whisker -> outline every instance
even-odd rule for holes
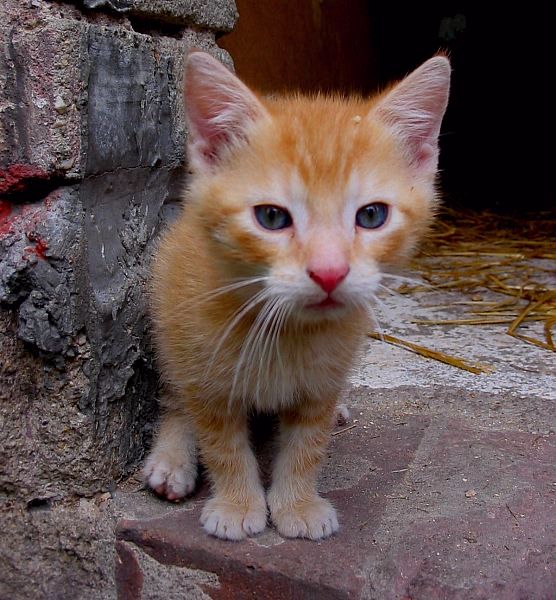
[[[270,324],[266,337],[264,341],[259,363],[257,386],[257,397],[259,393],[261,380],[261,369],[264,364],[267,375],[270,373],[272,361],[273,347],[281,325],[281,320],[282,310],[286,302],[283,298],[278,302],[276,302],[271,313],[268,315],[267,320]],[[265,378],[266,383],[269,378]]]
[[[269,277],[267,276],[258,276],[260,277],[242,278],[234,280],[230,283],[207,291],[194,297],[195,298],[184,300],[176,306],[181,309],[186,305],[190,308],[196,306],[203,301],[207,301],[227,293],[235,291],[248,286],[268,281]]]
[[[373,322],[374,327],[376,328],[379,335],[383,340],[384,334],[383,329],[377,317],[377,315],[373,305],[369,300],[364,300],[368,312]],[[376,297],[373,293],[372,297],[376,302]]]
[[[394,296],[398,298],[407,298],[407,295],[389,287],[382,284],[378,284],[378,287],[382,290],[388,293],[389,295]]]
[[[228,402],[229,408],[231,406],[243,365],[247,357],[248,370],[244,374],[244,379],[242,389],[242,397],[245,402],[247,395],[248,380],[250,376],[250,370],[251,357],[256,349],[258,342],[256,341],[262,330],[262,326],[268,313],[276,299],[271,297],[267,297],[256,318],[252,324],[242,344],[242,348],[236,364],[234,368],[234,374]]]
[[[281,320],[279,325],[277,337],[276,342],[276,351],[277,361],[281,370],[285,369],[284,368],[284,364],[282,356],[280,349],[280,334],[283,328],[289,319],[294,307],[292,303],[284,302],[281,317],[280,315]]]
[[[211,371],[214,362],[220,350],[227,339],[231,332],[244,316],[259,304],[265,300],[269,293],[267,289],[263,289],[249,299],[238,308],[227,321],[228,324],[225,330],[222,334],[209,360],[204,377],[207,378]]]
[[[264,322],[262,322],[258,333],[254,341],[254,346],[253,351],[249,357],[249,364],[248,373],[250,378],[254,368],[256,359],[257,365],[257,380],[255,393],[258,399],[260,392],[260,387],[262,379],[261,374],[261,370],[265,362],[266,349],[274,326],[274,319],[275,315],[278,310],[281,303],[280,299],[276,298],[269,307],[264,316]]]
[[[243,347],[239,358],[235,368],[234,377],[231,393],[231,397],[233,394],[243,367],[244,367],[243,380],[241,388],[241,395],[244,403],[247,399],[252,367],[254,359],[259,347],[259,340],[263,333],[266,316],[271,309],[275,299],[268,299],[259,313],[248,334],[243,343]]]
[[[260,396],[260,388],[263,377],[261,377],[261,370],[265,367],[268,376],[270,364],[268,364],[267,355],[268,347],[273,335],[274,329],[276,325],[276,316],[284,300],[277,298],[266,316],[264,325],[261,329],[260,342],[261,346],[258,358],[256,394],[258,399]],[[265,384],[269,378],[264,377]]]
[[[372,294],[372,299],[378,306],[384,310],[388,310],[389,307],[388,307],[384,301],[375,294]],[[381,284],[378,284],[378,288],[379,287],[391,293],[396,293]]]

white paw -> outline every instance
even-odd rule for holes
[[[207,501],[202,511],[201,522],[206,532],[222,539],[233,540],[240,540],[261,532],[265,529],[267,518],[266,503],[263,501],[252,505],[236,504],[224,499],[216,497]]]
[[[143,470],[143,475],[145,483],[155,491],[159,495],[171,501],[176,501],[180,500],[193,491],[195,486],[197,466],[179,453],[175,456],[168,452],[158,451],[155,450],[146,460]]]
[[[335,510],[328,500],[317,496],[316,498],[310,501],[299,502],[295,507],[271,509],[271,517],[279,533],[285,537],[301,537],[316,540],[322,539],[328,537],[337,531],[339,527],[337,516]]]
[[[350,418],[350,413],[348,408],[346,404],[338,404],[336,407],[336,419],[337,425],[341,426],[345,425],[349,422]]]

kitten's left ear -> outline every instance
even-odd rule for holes
[[[253,92],[222,64],[205,52],[194,51],[189,54],[186,62],[184,95],[189,132],[188,145],[189,161],[196,170],[208,170],[215,166],[225,151],[247,137],[249,127],[257,120],[268,114]]]
[[[442,121],[448,101],[451,69],[448,59],[444,56],[436,56],[427,61],[391,89],[379,102],[375,109],[377,115],[393,129],[404,145],[410,164],[421,172],[430,173],[436,171],[438,159],[438,138]]]

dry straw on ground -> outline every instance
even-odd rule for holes
[[[465,316],[438,320],[415,320],[419,325],[455,326],[480,326],[495,325],[506,326],[506,333],[523,343],[531,344],[551,352],[556,352],[553,330],[556,326],[556,219],[555,213],[539,213],[529,218],[504,216],[489,212],[456,211],[445,208],[412,267],[420,275],[424,285],[403,284],[397,291],[403,294],[414,294],[420,292],[448,291],[457,292],[460,297],[448,306],[428,305],[431,310],[452,308],[456,305],[465,310]],[[492,370],[486,365],[476,364],[390,336],[372,333],[371,337],[401,346],[424,356],[476,373],[484,373]],[[535,335],[531,335],[525,328],[533,322],[542,325]]]

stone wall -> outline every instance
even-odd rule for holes
[[[186,136],[180,90],[183,58],[189,46],[205,49],[227,63],[230,58],[215,45],[218,33],[231,30],[237,17],[234,0],[77,0],[72,3],[42,0],[3,0],[0,9],[0,407],[2,439],[0,446],[0,495],[35,506],[67,495],[88,495],[108,488],[138,464],[150,435],[156,404],[157,381],[146,318],[148,265],[160,226],[176,207],[184,177],[184,145]]]

